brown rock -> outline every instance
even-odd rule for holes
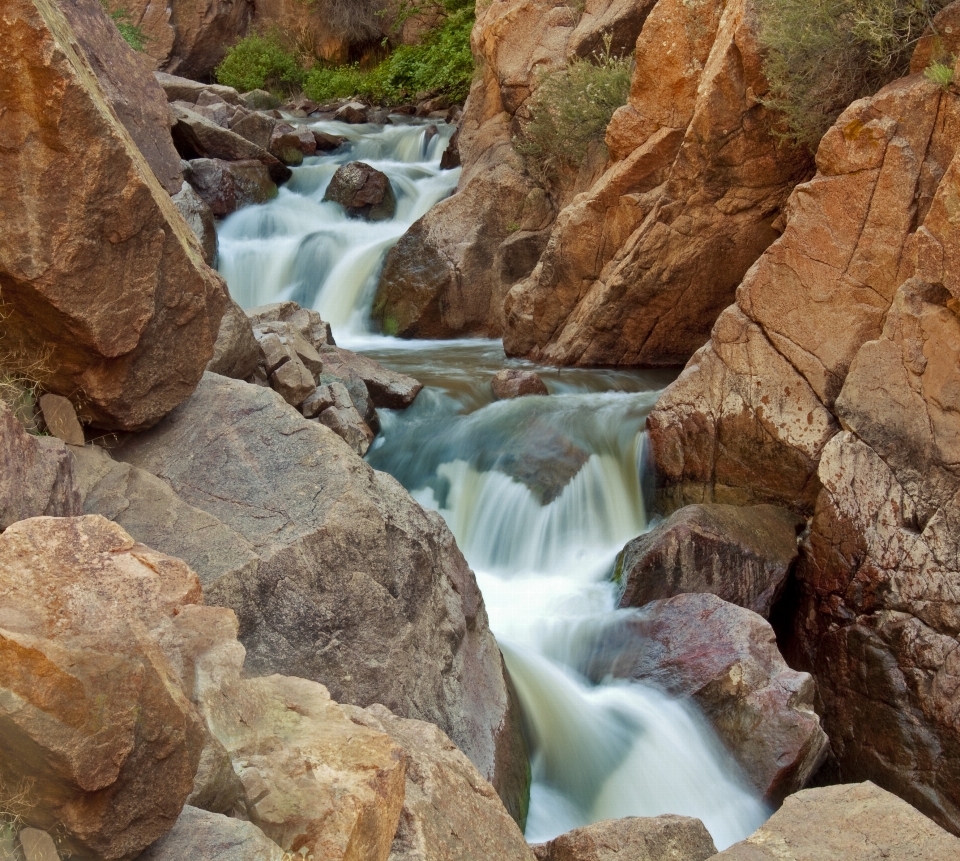
[[[138,544],[119,527],[98,516],[68,519],[36,518],[12,525],[0,537],[0,689],[0,785],[5,793],[21,794],[24,823],[59,834],[67,851],[110,860],[132,858],[172,827],[192,786],[204,735],[201,720],[179,687],[177,674],[158,644],[159,631],[171,625],[183,606],[200,600],[200,583],[185,564]]]
[[[362,124],[368,122],[367,107],[361,103],[357,102],[350,102],[337,109],[334,115],[334,119],[351,124]]]
[[[462,165],[459,149],[459,127],[451,137],[448,144],[441,157],[440,167],[444,170],[453,169]]]
[[[184,181],[179,192],[171,196],[172,201],[199,241],[202,251],[204,262],[211,267],[216,263],[218,245],[217,240],[215,217],[210,207],[206,202],[193,188],[190,184]]]
[[[98,0],[60,0],[59,5],[72,29],[80,49],[100,83],[106,99],[150,166],[162,187],[171,195],[179,191],[182,181],[178,156],[170,137],[170,118],[166,99],[143,58],[128,46]]]
[[[204,265],[194,237],[124,129],[111,112],[101,88],[73,46],[76,40],[58,7],[44,0],[11,0],[0,13],[0,58],[8,71],[2,91],[7,130],[2,147],[5,168],[0,183],[0,231],[5,239],[0,253],[5,309],[0,338],[28,359],[42,357],[50,344],[57,344],[56,361],[44,383],[49,390],[75,399],[83,419],[110,430],[148,427],[190,394],[211,354],[227,294],[222,280]],[[50,176],[71,176],[70,183],[50,182]]]
[[[960,46],[960,4],[952,2],[938,12],[917,43],[911,62],[910,73],[923,73],[933,62],[941,62],[953,65]]]
[[[223,316],[212,359],[206,367],[209,372],[237,379],[245,379],[251,376],[256,370],[260,356],[260,349],[247,316],[237,303],[231,299]]]
[[[60,857],[53,839],[47,832],[32,828],[22,828],[17,836],[23,855],[24,861],[60,861]],[[11,861],[19,861],[15,852],[11,852]]]
[[[186,801],[187,805],[204,811],[242,818],[246,818],[248,800],[241,780],[234,770],[229,753],[221,742],[214,736],[208,735],[203,748],[197,770],[194,776],[193,788]]]
[[[250,112],[234,120],[229,129],[264,150],[270,150],[274,132],[278,125],[277,121],[261,112]]]
[[[259,32],[275,29],[284,33],[297,33],[301,44],[308,45],[313,56],[338,64],[348,62],[351,45],[350,40],[344,39],[341,32],[334,32],[326,16],[309,7],[304,7],[300,0],[257,0],[254,6],[254,16],[253,25]],[[365,35],[369,38],[379,41],[379,33],[372,32]],[[269,107],[280,107],[279,103]]]
[[[548,391],[541,378],[535,372],[516,369],[503,369],[495,374],[491,381],[491,386],[495,398],[500,400],[530,395],[547,395]]]
[[[221,85],[205,84],[188,78],[162,72],[154,72],[154,77],[165,93],[168,102],[181,101],[195,105],[202,95],[207,93],[212,94],[228,104],[239,106],[244,104],[243,100],[238,92],[234,88]]]
[[[955,859],[960,857],[960,841],[944,831],[905,802],[866,781],[860,784],[834,786],[805,790],[788,798],[782,807],[754,834],[713,857],[719,861],[852,861],[914,861],[918,859]]]
[[[288,301],[252,308],[247,313],[253,326],[259,327],[266,323],[283,322],[288,323],[318,350],[323,345],[335,345],[329,323],[324,322],[316,311],[301,308],[297,303]]]
[[[84,445],[85,439],[82,427],[77,418],[75,409],[69,400],[59,395],[49,394],[43,394],[38,401],[47,431],[53,436],[70,445]]]
[[[324,371],[349,380],[352,376],[362,380],[375,407],[387,409],[403,409],[410,406],[423,387],[421,383],[410,376],[389,370],[371,358],[333,345],[320,346],[320,350],[324,365]]]
[[[277,188],[266,165],[256,160],[226,161],[219,159],[198,158],[191,161],[187,179],[215,216],[223,217],[247,205],[263,203],[277,195]]]
[[[702,861],[715,855],[716,851],[712,838],[700,820],[676,815],[664,815],[656,817],[632,817],[603,821],[571,831],[535,848],[538,861]]]
[[[272,388],[279,393],[284,400],[292,406],[299,406],[316,388],[316,384],[312,375],[298,357],[294,356],[270,373],[270,380]]]
[[[329,384],[318,386],[316,390],[317,401],[311,405],[311,410],[316,408],[319,422],[330,429],[340,437],[361,457],[367,453],[375,435],[357,410],[346,387],[341,382],[334,382]],[[322,402],[333,401],[326,409],[318,410]]]
[[[303,163],[304,154],[301,139],[295,128],[285,123],[281,122],[276,124],[271,136],[268,148],[271,154],[287,165],[297,166]],[[315,149],[316,143],[311,134],[311,140]]]
[[[328,152],[336,150],[345,142],[346,138],[322,132],[314,131],[313,134],[316,147],[318,151]]]
[[[804,786],[823,761],[829,743],[813,707],[816,688],[810,674],[791,671],[778,651],[773,630],[760,616],[708,594],[687,594],[649,604],[625,621],[624,648],[604,665],[590,667],[590,677],[630,678],[655,684],[674,697],[693,699],[741,766],[748,780],[768,803],[775,804]]]
[[[284,852],[278,845],[265,836],[261,830],[251,823],[198,809],[192,806],[185,806],[172,830],[151,846],[139,857],[140,861],[183,861],[187,859],[203,859],[207,861],[283,861]]]
[[[396,198],[389,180],[385,174],[362,162],[351,162],[339,167],[330,182],[323,199],[336,202],[343,206],[348,216],[363,218],[371,221],[390,220],[396,211]]]
[[[617,560],[617,579],[624,587],[620,607],[640,607],[652,601],[686,593],[710,593],[767,618],[797,557],[797,536],[806,521],[786,510],[772,506],[740,507],[709,504],[682,507],[665,521],[626,545]]]
[[[275,109],[280,107],[281,103],[280,99],[268,91],[261,89],[257,89],[241,94],[240,98],[245,106],[252,111],[263,111]]]

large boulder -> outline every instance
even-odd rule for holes
[[[245,104],[239,93],[234,88],[222,85],[202,83],[188,78],[162,72],[155,72],[153,76],[164,92],[168,102],[180,101],[195,105],[202,98],[206,99],[213,96],[224,102],[238,107]]]
[[[70,517],[81,513],[82,500],[74,484],[73,465],[65,445],[56,437],[41,437],[28,434],[6,405],[0,400],[0,473],[4,477],[0,487],[0,532],[16,521],[44,515],[60,517]]]
[[[213,158],[198,158],[189,162],[189,169],[186,173],[186,179],[199,197],[216,217],[223,217],[245,206],[264,203],[277,196],[277,187],[271,176],[270,167],[255,159],[229,161]]]
[[[866,781],[860,784],[834,786],[805,790],[788,798],[781,809],[751,836],[713,857],[718,861],[891,861],[914,861],[918,859],[960,859],[960,841],[939,827],[902,800]]]
[[[7,71],[2,96],[6,116],[0,196],[5,203],[0,214],[0,279],[3,285],[4,313],[0,323],[0,336],[11,350],[30,360],[49,359],[49,344],[57,347],[43,380],[45,388],[72,398],[84,419],[107,430],[148,428],[191,393],[212,353],[227,294],[223,281],[204,264],[198,242],[108,104],[102,88],[75,47],[76,38],[58,6],[47,0],[14,0],[0,9],[0,59]],[[53,182],[51,177],[69,177],[69,182]]]
[[[663,815],[656,817],[630,817],[614,820],[606,820],[568,832],[546,843],[534,847],[538,861],[704,861],[717,853],[710,834],[700,820],[676,815]]]
[[[380,171],[363,162],[350,162],[339,167],[334,174],[324,195],[324,200],[339,203],[349,216],[372,221],[390,220],[396,212],[396,198],[388,177]]]
[[[180,687],[177,672],[159,644],[184,606],[200,600],[200,582],[184,563],[138,544],[123,529],[99,516],[78,518],[35,518],[12,525],[0,538],[0,795],[18,798],[18,814],[25,823],[57,834],[68,852],[109,861],[132,858],[173,826],[192,787],[205,735],[202,721]]]
[[[251,672],[283,672],[323,682],[336,700],[364,706],[379,701],[399,715],[430,721],[445,731],[501,794],[510,812],[519,817],[527,787],[527,766],[518,713],[475,580],[440,516],[423,511],[393,479],[371,469],[328,429],[301,416],[268,389],[207,374],[193,398],[153,431],[131,438],[114,454],[140,471],[105,478],[110,488],[100,495],[105,512],[138,529],[150,529],[148,540],[157,548],[174,547],[200,575],[208,602],[236,610]],[[160,478],[187,505],[170,511],[167,499],[142,489],[134,506],[127,489],[142,470]],[[201,514],[212,528],[206,545],[198,518]]]
[[[617,559],[616,578],[622,586],[621,607],[640,607],[652,601],[684,593],[711,593],[769,619],[771,607],[781,591],[797,555],[797,535],[806,522],[790,511],[772,506],[741,507],[708,504],[686,506],[648,532],[629,542]]]
[[[810,675],[789,668],[778,650],[773,629],[760,616],[709,594],[683,594],[668,600],[652,602],[623,621],[622,645],[613,655],[597,656],[588,668],[590,676],[599,679],[607,675],[652,683],[675,697],[693,699],[742,768],[747,779],[769,804],[778,804],[783,798],[803,787],[825,759],[828,741],[813,706],[817,687]]]
[[[607,131],[607,145],[615,162],[597,183],[560,214],[540,263],[530,276],[511,290],[504,307],[506,352],[553,364],[675,365],[683,362],[706,341],[717,315],[729,304],[744,273],[777,235],[772,225],[793,187],[810,172],[810,156],[785,145],[774,133],[779,118],[762,104],[768,89],[761,67],[753,0],[660,0],[649,15],[636,45],[636,64],[629,103],[616,113]]]
[[[139,856],[139,861],[181,861],[201,858],[205,861],[283,861],[284,853],[280,846],[265,836],[262,831],[253,824],[189,806],[185,806],[172,829]]]

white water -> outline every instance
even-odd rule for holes
[[[622,627],[632,611],[616,611],[617,594],[610,577],[617,551],[647,527],[641,492],[642,425],[667,377],[662,373],[541,369],[552,396],[490,403],[489,379],[507,362],[498,341],[403,342],[370,334],[369,309],[384,255],[411,223],[454,188],[460,171],[439,171],[439,159],[450,135],[449,127],[425,147],[422,126],[375,128],[323,123],[313,127],[354,138],[344,153],[308,160],[274,202],[240,211],[225,221],[220,232],[221,269],[238,301],[247,307],[288,298],[315,309],[332,322],[337,339],[419,379],[428,386],[406,412],[381,411],[382,430],[367,460],[397,477],[422,504],[441,511],[477,576],[490,618],[521,701],[532,754],[533,785],[526,838],[534,843],[600,819],[634,815],[683,814],[702,818],[720,849],[750,834],[770,813],[743,781],[737,767],[696,710],[647,685],[609,678],[595,657],[631,647]],[[337,204],[320,202],[335,167],[350,160],[365,160],[390,176],[399,202],[396,219],[374,225],[346,218]],[[585,464],[548,505],[507,471],[543,459],[547,471],[572,448],[587,454]]]

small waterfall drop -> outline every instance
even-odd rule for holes
[[[595,369],[540,369],[551,395],[491,403],[490,377],[505,365],[534,367],[506,359],[499,341],[404,342],[372,334],[368,314],[383,258],[409,226],[455,187],[460,171],[439,171],[439,160],[453,130],[445,125],[429,141],[425,125],[408,122],[383,128],[323,122],[310,127],[349,138],[334,154],[308,159],[274,201],[242,210],[226,219],[220,230],[220,269],[243,307],[290,299],[319,311],[332,324],[339,342],[421,380],[427,386],[406,412],[380,411],[382,429],[367,457],[372,466],[393,474],[420,503],[441,512],[476,574],[495,633],[519,695],[531,744],[533,781],[527,838],[536,842],[603,818],[674,813],[701,818],[721,849],[751,833],[769,814],[698,711],[648,685],[613,679],[596,670],[595,656],[624,647],[618,624],[632,611],[616,611],[617,589],[611,578],[616,556],[624,544],[647,528],[641,492],[641,449],[644,421],[670,374]],[[399,199],[396,218],[375,224],[346,218],[339,205],[321,200],[336,167],[355,159],[367,162],[388,175]]]

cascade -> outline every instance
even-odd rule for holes
[[[631,815],[685,814],[702,819],[721,849],[753,832],[770,812],[747,786],[736,765],[696,709],[647,685],[609,678],[596,670],[596,655],[617,649],[620,623],[633,611],[616,611],[617,589],[611,577],[618,550],[647,527],[641,492],[642,426],[670,374],[588,369],[541,370],[551,395],[491,403],[490,377],[508,362],[497,341],[405,342],[372,334],[368,313],[385,254],[414,221],[455,188],[460,171],[438,169],[453,129],[445,125],[428,141],[424,124],[397,116],[395,126],[353,126],[332,122],[311,123],[312,128],[348,138],[335,153],[307,159],[273,201],[241,210],[225,220],[220,229],[220,270],[243,307],[290,299],[314,309],[333,325],[338,342],[421,380],[427,387],[405,412],[381,411],[381,431],[366,459],[397,478],[420,503],[442,513],[474,571],[521,703],[532,752],[533,785],[526,838],[536,842],[596,820]],[[321,200],[337,166],[355,160],[365,161],[389,176],[399,202],[394,219],[374,224],[347,218],[339,205]]]

